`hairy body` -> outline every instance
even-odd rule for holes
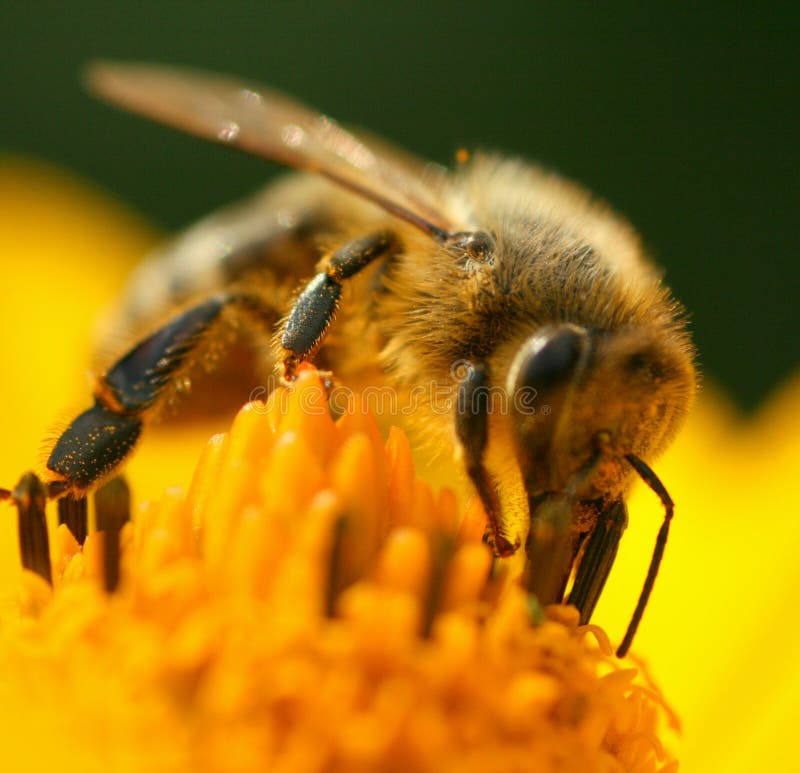
[[[694,389],[691,344],[679,310],[629,224],[578,186],[518,160],[479,155],[448,176],[432,172],[445,211],[466,230],[491,232],[497,244],[490,261],[480,262],[431,240],[377,207],[314,176],[295,174],[281,179],[253,198],[210,216],[165,245],[140,266],[119,309],[117,327],[140,334],[155,328],[169,315],[224,286],[241,285],[259,293],[286,318],[299,282],[313,275],[317,263],[338,246],[359,235],[386,229],[396,234],[401,249],[383,262],[376,262],[351,281],[317,359],[345,384],[390,386],[398,391],[398,406],[420,406],[405,419],[433,447],[456,447],[450,406],[455,406],[459,364],[479,358],[489,363],[490,389],[508,393],[513,360],[526,340],[544,326],[567,323],[606,333],[614,345],[593,367],[603,375],[581,386],[568,407],[576,458],[561,454],[566,469],[552,473],[554,488],[581,464],[590,434],[605,425],[616,401],[614,423],[629,451],[651,461],[667,445],[688,409]],[[527,498],[509,423],[519,421],[507,400],[491,417],[486,463],[497,484],[506,517],[505,532],[511,542],[524,542],[528,518]],[[620,469],[605,472],[615,492],[622,492],[631,476]],[[278,333],[271,351],[262,348],[270,370],[282,356]],[[603,405],[603,416],[593,415]]]
[[[209,218],[180,236],[141,268],[122,307],[121,323],[147,333],[98,377],[93,407],[76,418],[59,439],[48,461],[53,493],[80,495],[111,472],[134,447],[145,423],[187,385],[192,362],[217,360],[221,332],[232,322],[272,341],[267,350],[283,381],[290,384],[300,363],[309,359],[332,370],[339,380],[393,387],[418,426],[437,446],[454,448],[487,513],[487,542],[499,558],[526,547],[529,589],[544,603],[563,600],[571,577],[570,600],[587,620],[609,573],[627,517],[623,498],[634,471],[657,492],[665,506],[665,518],[638,607],[621,649],[626,650],[648,598],[665,545],[673,504],[647,462],[662,452],[686,414],[695,392],[694,351],[680,310],[628,224],[577,186],[520,161],[479,154],[447,173],[373,138],[358,138],[332,121],[273,91],[220,76],[148,65],[99,65],[90,72],[92,87],[115,102],[206,138],[279,161],[304,171],[277,183],[255,198]]]

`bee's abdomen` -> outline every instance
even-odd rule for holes
[[[311,272],[319,254],[317,242],[330,220],[325,192],[302,177],[292,176],[254,196],[224,209],[200,221],[152,253],[141,263],[132,276],[119,308],[117,324],[110,327],[128,331],[145,330],[177,306],[240,282],[252,274],[266,274],[278,281],[293,279]]]

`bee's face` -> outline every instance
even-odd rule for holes
[[[535,497],[548,492],[564,492],[593,455],[600,453],[600,461],[592,475],[582,482],[579,497],[589,499],[622,493],[631,470],[624,458],[628,454],[650,459],[664,448],[685,413],[694,390],[694,372],[683,339],[667,336],[661,328],[630,328],[609,332],[565,323],[542,327],[520,347],[508,373],[507,389],[518,396],[511,427],[516,453],[528,497]]]

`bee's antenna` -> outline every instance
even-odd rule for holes
[[[650,467],[643,461],[633,454],[626,454],[625,457],[641,478],[657,494],[665,509],[664,520],[659,531],[646,578],[636,607],[624,637],[616,652],[617,657],[623,657],[627,654],[637,630],[652,591],[664,552],[668,536],[670,523],[674,512],[674,503],[660,480]]]

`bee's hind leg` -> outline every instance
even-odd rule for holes
[[[188,367],[228,310],[242,312],[263,324],[266,333],[270,333],[279,313],[259,295],[233,291],[217,294],[175,316],[165,325],[132,347],[96,381],[93,406],[75,418],[58,439],[47,461],[47,468],[53,477],[49,491],[56,496],[67,493],[78,497],[117,467],[132,450],[140,437],[146,417],[174,393],[174,385],[183,379]]]

